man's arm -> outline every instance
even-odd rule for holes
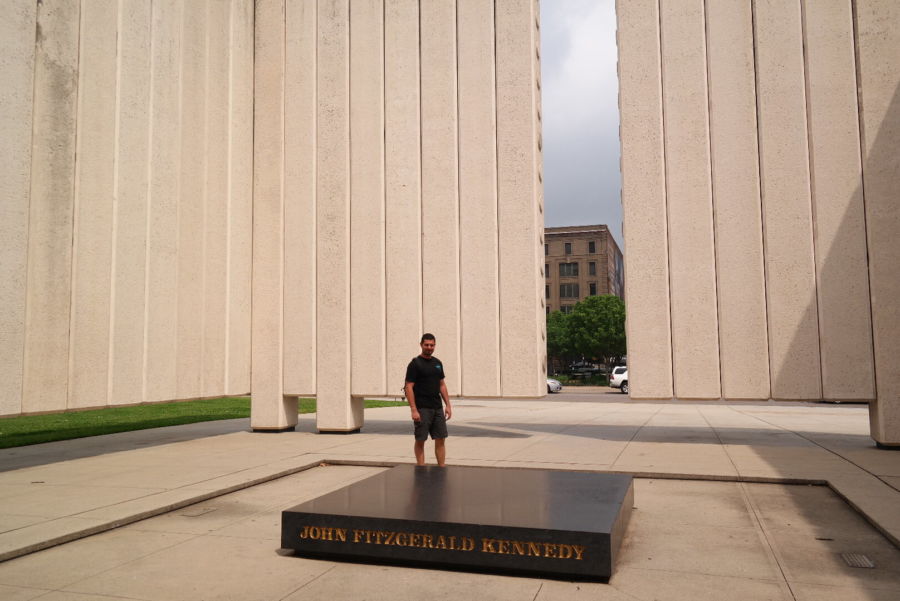
[[[415,383],[407,381],[405,384],[405,395],[411,410],[412,417],[413,421],[417,422],[420,421],[420,416],[416,404],[415,397],[413,389]]]
[[[450,419],[452,415],[452,409],[448,392],[444,379],[440,379],[440,393],[442,398],[445,405],[445,418]]]

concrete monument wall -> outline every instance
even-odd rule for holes
[[[0,5],[0,81],[0,168],[2,261],[0,311],[0,415],[247,393],[250,389],[251,220],[252,216],[253,1],[53,0],[8,0]]]
[[[362,425],[362,395],[398,394],[423,330],[435,333],[453,395],[532,398],[545,392],[540,128],[539,13],[535,0],[53,0],[10,0],[0,3],[0,190],[2,194],[0,286],[0,415],[253,393],[252,427],[280,430],[296,424],[296,396],[317,396],[320,430],[351,431]]]
[[[840,400],[870,400],[873,438],[884,444],[900,444],[900,133],[900,6],[892,0],[787,0],[783,2],[678,0],[621,0],[617,2],[626,280],[631,394],[632,398]]]
[[[318,402],[317,425],[321,431],[350,431],[362,426],[362,396],[399,394],[408,361],[419,352],[418,341],[423,331],[434,332],[452,395],[489,397],[535,397],[545,393],[545,349],[540,262],[543,226],[540,165],[538,8],[535,0],[467,0],[432,2],[413,0],[258,0],[256,4],[256,174],[254,198],[253,314],[253,428],[286,429],[296,423],[295,396],[316,395]]]

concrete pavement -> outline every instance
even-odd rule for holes
[[[419,589],[423,578],[453,593],[512,599],[595,598],[705,598],[725,586],[744,592],[731,598],[791,598],[894,599],[900,593],[900,453],[876,449],[868,434],[868,418],[865,406],[761,403],[635,402],[615,392],[570,390],[537,401],[457,400],[448,445],[450,464],[634,473],[636,477],[636,509],[616,575],[607,585],[324,562],[276,555],[279,510],[412,458],[408,408],[368,409],[362,434],[317,435],[312,416],[302,416],[297,433],[251,434],[246,419],[198,424],[0,450],[0,559],[0,599],[107,599],[273,599],[401,597]],[[876,569],[849,568],[839,559],[842,552],[862,552],[876,560]]]

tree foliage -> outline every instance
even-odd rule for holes
[[[625,320],[625,305],[621,298],[614,295],[589,296],[576,304],[573,311],[568,317],[567,325],[571,347],[578,354],[608,363],[626,355]]]
[[[571,339],[568,327],[568,320],[569,316],[559,311],[555,311],[547,315],[547,353],[549,358],[561,361],[574,354],[571,343]]]

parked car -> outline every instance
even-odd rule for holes
[[[628,370],[627,366],[618,366],[613,369],[609,383],[610,387],[617,388],[624,394],[628,394]]]
[[[562,391],[562,385],[558,380],[547,378],[547,387],[548,393],[554,393]]]

